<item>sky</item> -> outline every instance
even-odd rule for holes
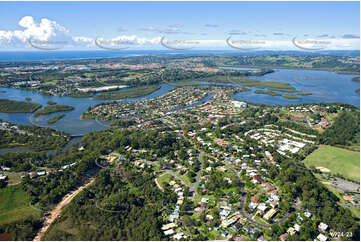
[[[137,49],[141,50],[158,49],[186,49],[251,50],[255,49],[274,50],[359,50],[360,40],[360,2],[355,2],[0,2],[0,51],[7,50],[72,49],[77,50],[116,49]]]

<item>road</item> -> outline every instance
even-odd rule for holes
[[[312,129],[312,127],[308,119],[307,118],[306,114],[304,117],[304,121],[306,121],[306,122],[308,126],[308,127]]]
[[[240,211],[239,211],[242,217],[251,223],[255,225],[264,229],[271,229],[271,227],[263,224],[259,223],[251,218],[250,218],[248,213],[245,210],[244,205],[246,196],[244,195],[245,193],[244,184],[241,185],[241,190],[240,207]],[[232,171],[237,178],[242,182],[239,173],[235,170],[233,168],[229,162],[227,161],[224,162],[225,166]]]
[[[196,180],[194,184],[190,189],[189,191],[192,192],[193,196],[192,194],[191,200],[194,201],[194,197],[196,192],[199,185],[200,179],[202,174],[203,164],[202,160],[203,156],[203,154],[201,151],[198,156],[198,161],[200,164],[200,168],[197,174]]]
[[[80,193],[83,189],[91,185],[95,180],[94,176],[90,181],[76,190],[69,193],[70,194],[65,195],[61,202],[55,207],[45,219],[45,222],[43,223],[43,227],[39,230],[33,241],[41,241],[51,225],[61,213],[65,206],[69,204],[76,195]]]
[[[164,170],[164,171],[180,181],[182,184],[188,187],[190,186],[184,181],[184,180],[171,170],[167,169]]]

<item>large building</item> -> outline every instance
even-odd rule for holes
[[[247,108],[248,106],[246,102],[234,101],[232,101],[232,103],[235,107],[240,108]]]

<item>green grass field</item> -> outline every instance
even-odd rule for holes
[[[191,179],[187,173],[186,173],[182,175],[181,176],[178,172],[178,174],[186,184],[190,185],[188,186],[193,186],[193,182],[192,184]]]
[[[339,173],[345,177],[356,181],[360,181],[360,153],[358,152],[348,150],[340,148],[329,146],[322,145],[307,157],[304,162],[307,167],[313,166],[318,167],[324,167],[330,170],[334,174]]]
[[[157,180],[158,180],[159,184],[163,187],[165,184],[169,184],[169,183],[172,179],[173,178],[170,174],[166,173],[164,173],[160,175]]]
[[[26,218],[32,216],[40,216],[40,212],[34,209],[29,206],[30,198],[28,194],[22,189],[21,185],[17,185],[8,187],[0,189],[0,225],[9,223]]]
[[[7,175],[8,177],[8,186],[16,185],[20,183],[21,181],[21,175],[16,173],[14,174],[15,173],[11,173]]]
[[[269,226],[269,223],[267,221],[260,217],[256,216],[254,218],[255,221],[261,224],[263,224],[267,226]]]

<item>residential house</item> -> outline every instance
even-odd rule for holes
[[[328,238],[324,235],[323,234],[319,234],[317,237],[318,242],[319,241],[323,241],[321,242],[327,241]]]
[[[271,209],[262,217],[267,220],[268,220],[272,218],[277,212],[277,210],[272,208],[273,209]]]
[[[257,240],[258,241],[267,241],[267,240],[264,236],[260,236]]]
[[[249,202],[249,207],[252,211],[253,210],[259,205],[256,203],[251,202],[250,204]]]
[[[168,223],[170,224],[163,225],[161,229],[164,230],[168,230],[176,227],[176,224],[174,223]]]
[[[294,228],[292,227],[290,227],[287,231],[287,233],[291,235],[291,236],[295,234],[296,232]]]
[[[0,181],[5,181],[9,178],[8,177],[7,175],[0,175]]]
[[[259,197],[252,196],[251,198],[251,202],[254,203],[258,203],[259,199]]]
[[[235,241],[245,241],[241,236],[237,236],[232,239]]]
[[[43,176],[46,175],[46,171],[39,171],[41,172],[37,172],[38,177],[39,176]]]
[[[262,182],[263,180],[261,177],[256,175],[257,176],[253,176],[253,180],[252,181],[254,184]]]
[[[184,233],[182,232],[176,234],[172,237],[176,240],[181,240],[183,237]]]
[[[285,233],[283,234],[279,237],[281,241],[285,241],[287,239],[288,235],[288,233]]]
[[[271,200],[270,205],[272,208],[276,208],[278,205],[278,201],[272,201]]]
[[[307,212],[304,212],[304,216],[308,218],[311,218],[312,216],[312,215],[309,211],[305,211]]]
[[[295,231],[298,232],[300,231],[300,225],[296,224],[294,226]]]
[[[267,207],[265,203],[260,203],[257,207],[258,210],[262,212],[265,212],[267,209]]]
[[[318,225],[319,230],[324,231],[322,232],[326,232],[328,228],[328,225],[322,222]]]
[[[174,234],[174,230],[173,229],[169,229],[169,230],[164,231],[164,234],[167,236]]]
[[[1,166],[0,165],[0,169],[5,171],[9,171],[11,169],[9,167]]]

